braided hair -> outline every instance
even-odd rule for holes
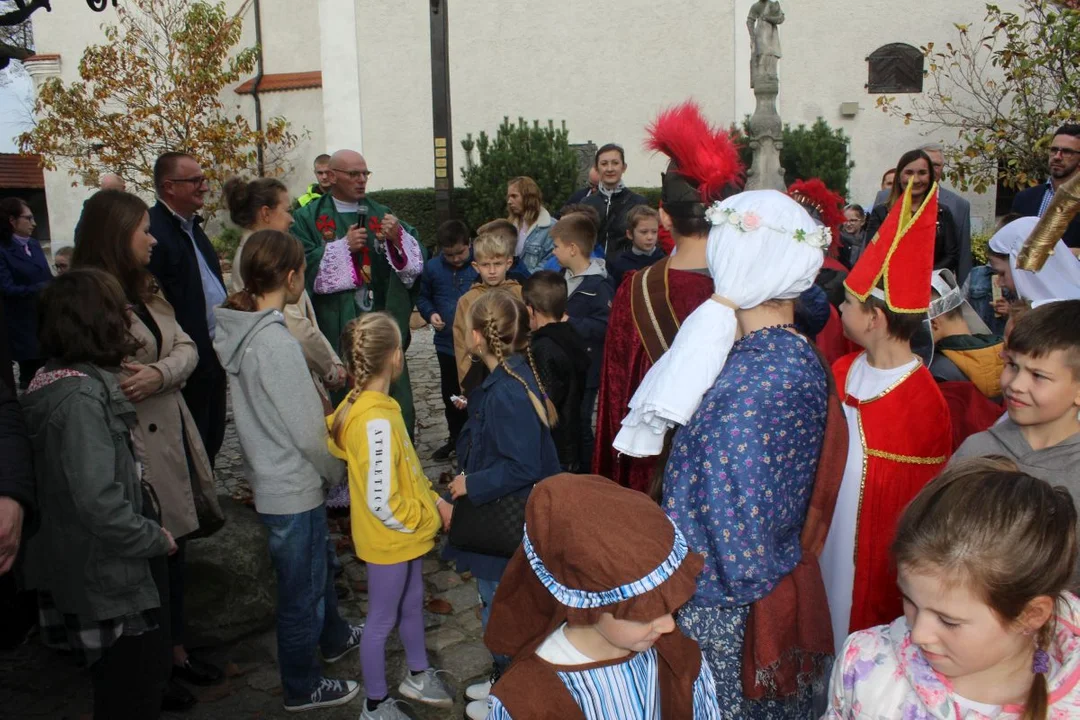
[[[499,367],[523,386],[541,422],[549,429],[558,422],[557,412],[543,385],[529,346],[530,334],[528,312],[521,300],[505,290],[493,289],[483,294],[470,309],[468,328],[480,331],[488,350],[495,358]],[[526,380],[513,371],[507,361],[512,354],[525,354],[540,393],[538,398]]]
[[[345,421],[351,408],[372,379],[382,374],[392,360],[395,352],[403,346],[400,329],[392,316],[385,312],[369,312],[349,322],[344,328],[341,339],[342,358],[354,384],[341,406],[336,411],[331,431],[331,435],[339,447],[343,447],[343,434]]]

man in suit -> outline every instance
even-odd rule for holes
[[[1049,165],[1050,177],[1046,182],[1019,192],[1013,200],[1012,211],[1025,216],[1042,216],[1058,188],[1080,171],[1080,124],[1066,124],[1059,128],[1055,133],[1049,149]],[[1070,223],[1062,239],[1069,248],[1075,249],[1080,248],[1080,217]]]
[[[939,202],[950,211],[956,235],[959,241],[960,254],[957,272],[958,283],[963,283],[972,267],[971,240],[970,203],[958,194],[941,186],[942,177],[945,163],[943,148],[940,144],[932,143],[918,147],[930,157],[936,181],[939,185]],[[875,206],[885,203],[890,193],[890,189],[882,189],[875,198]]]
[[[201,225],[202,219],[196,213],[202,208],[208,188],[207,180],[197,160],[186,153],[168,152],[158,157],[154,169],[154,180],[158,201],[150,210],[151,233],[157,241],[149,266],[167,299],[173,307],[180,325],[196,344],[199,356],[198,364],[182,391],[212,464],[222,444],[225,426],[226,378],[212,345],[215,326],[213,308],[222,304],[227,296],[217,255]]]

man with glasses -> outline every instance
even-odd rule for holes
[[[209,186],[198,161],[186,153],[168,152],[158,158],[154,167],[154,180],[158,201],[150,210],[151,233],[157,241],[148,268],[156,278],[166,298],[173,307],[180,325],[196,344],[199,358],[197,367],[186,383],[182,393],[199,431],[212,464],[224,437],[226,378],[212,345],[215,326],[213,308],[222,304],[227,296],[217,255],[201,225],[202,219],[197,213],[203,206]]]
[[[1024,216],[1036,216],[1041,217],[1049,205],[1057,189],[1080,171],[1080,124],[1065,124],[1055,132],[1049,150],[1049,165],[1050,177],[1045,183],[1024,190],[1017,194],[1013,201],[1012,211]],[[1080,219],[1075,219],[1068,227],[1062,239],[1068,247],[1075,249],[1080,248]]]
[[[347,323],[366,311],[387,311],[397,320],[406,350],[410,337],[409,321],[420,286],[418,279],[423,269],[424,253],[414,229],[396,218],[388,208],[367,197],[366,188],[371,173],[363,156],[353,150],[340,150],[330,157],[330,190],[294,212],[292,232],[303,243],[307,262],[306,280],[320,329],[334,347],[338,349],[342,331]],[[391,395],[399,402],[409,433],[413,433],[415,416],[407,366],[391,388]],[[347,389],[331,394],[335,404],[341,401]]]

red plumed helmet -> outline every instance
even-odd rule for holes
[[[727,133],[709,124],[695,101],[690,100],[664,111],[646,128],[648,137],[645,143],[646,149],[663,153],[670,158],[674,166],[665,175],[665,187],[672,169],[694,187],[701,203],[708,204],[722,196],[726,187],[743,179],[744,168],[739,158],[738,149]]]

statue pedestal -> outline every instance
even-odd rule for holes
[[[754,83],[756,102],[755,112],[750,121],[750,147],[753,153],[752,165],[747,174],[746,190],[774,189],[782,192],[786,191],[783,168],[780,162],[780,150],[782,146],[782,122],[776,108],[776,98],[778,90],[778,81],[771,78],[761,79]]]

